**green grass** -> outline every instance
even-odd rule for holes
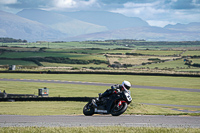
[[[18,47],[0,47],[0,49],[5,50],[19,51],[17,52],[21,51],[35,51],[36,52],[40,50],[40,48],[32,48]]]
[[[199,97],[199,93],[187,92],[176,91],[158,90],[151,89],[131,88],[131,93],[133,100],[126,113],[131,114],[179,114],[182,112],[175,111],[157,106],[153,106],[138,104],[139,103],[149,103],[166,104],[189,105],[193,105],[200,106]],[[26,94],[33,94],[37,95],[39,87],[40,88],[46,87],[49,88],[49,96],[52,97],[86,97],[84,96],[91,97],[97,97],[97,94],[102,92],[111,87],[101,86],[82,85],[66,84],[44,83],[39,83],[19,82],[11,81],[13,82],[4,81],[0,81],[1,87],[1,91],[6,90],[7,93]],[[4,74],[0,77],[9,78],[17,78],[18,79],[23,78],[27,79],[31,79],[64,80],[68,80],[73,81],[76,77],[76,81],[82,79],[82,81],[100,81],[108,81],[109,79],[113,79],[119,80],[117,77],[123,78],[123,75],[118,76],[114,75],[80,75],[73,74],[65,75],[60,75],[54,74],[56,75],[38,74]],[[168,84],[173,81],[177,78],[177,82],[174,83],[179,86],[184,84],[189,84],[190,87],[194,86],[190,83],[195,83],[199,88],[199,78],[195,78],[173,77],[158,77]],[[28,109],[36,107],[40,102],[27,102],[31,105],[27,107],[26,102],[21,102],[19,106],[15,106],[18,102],[15,103],[3,103],[8,105],[7,106],[3,105],[1,109],[0,114],[5,114],[5,111],[1,112],[8,107],[12,108],[14,106],[15,108],[9,110],[15,112],[9,114],[15,114],[16,110],[20,110],[21,106],[26,106]],[[149,81],[146,83],[155,83],[155,78],[157,77],[152,76],[153,77],[143,76],[139,77],[135,76],[131,76],[133,81],[135,78],[135,83],[140,80],[145,81]],[[59,104],[66,104],[62,102],[58,104],[52,104],[54,109],[60,108]],[[40,115],[41,110],[35,111],[36,115]],[[83,104],[81,104],[78,110],[82,110]],[[164,86],[161,81],[159,86]],[[52,116],[55,112],[50,110],[49,112],[52,112]],[[186,108],[190,110],[192,108]],[[46,104],[48,109],[48,104]],[[26,112],[29,112],[27,109]],[[62,111],[59,113],[63,113]]]
[[[0,111],[0,115],[29,115],[33,116],[48,115],[83,115],[82,111],[84,106],[85,104],[86,106],[86,102],[70,102],[66,101],[61,102],[59,101],[57,102],[51,101],[47,102],[2,102],[0,105],[1,110]],[[130,105],[125,113],[126,114],[153,114],[172,115],[177,115],[184,114],[178,111],[174,111],[166,108],[163,108],[155,106],[145,105],[141,104],[131,103],[131,105]],[[23,107],[23,111],[22,109]]]
[[[196,133],[200,132],[200,129],[198,128],[173,128],[155,127],[132,127],[114,126],[106,126],[102,127],[4,127],[0,128],[0,132],[3,133],[30,133],[28,132],[35,133],[57,133],[87,133],[85,132],[90,133]]]
[[[114,56],[112,55],[108,57],[110,64],[114,64],[116,61],[120,63],[121,64],[128,64],[137,65],[141,65],[143,63],[152,62],[152,61],[148,59],[157,58],[161,60],[172,60],[176,57],[166,57],[150,56],[138,56],[120,55]],[[143,66],[139,66],[135,67],[133,66],[132,68],[148,67],[150,65],[145,65]]]
[[[183,71],[188,72],[198,72],[199,74],[200,68],[196,67],[198,68],[190,68],[192,69],[188,68],[186,69],[181,69],[175,71],[181,71],[185,72]]]
[[[98,50],[86,49],[82,49],[76,48],[78,49],[47,49],[44,51],[51,52],[58,52],[56,53],[61,52],[70,52],[83,53],[94,54],[98,54],[113,53],[123,53],[121,54],[129,53],[132,51],[130,50],[110,50],[106,49]]]
[[[56,53],[52,52],[54,53],[48,52],[50,53],[40,52],[7,52],[0,55],[1,59],[2,57],[11,58],[22,58],[37,57],[63,57],[73,59],[89,60],[97,59],[95,60],[106,60],[105,56],[101,55],[93,55],[81,54],[65,53]]]
[[[46,83],[39,83],[21,82],[12,82],[12,85],[11,82],[4,81],[0,81],[1,87],[0,89],[1,91],[6,90],[7,93],[20,94],[33,94],[37,95],[38,93],[38,89],[41,88],[45,87],[49,88],[49,96],[52,97],[86,97],[84,96],[91,97],[97,97],[99,92],[103,92],[109,87],[97,86],[80,85],[68,84],[64,84]]]
[[[61,48],[65,48],[69,49],[76,48],[96,48],[107,49],[111,48],[109,49],[120,48],[128,48],[124,46],[114,45],[106,45],[106,46],[104,45],[92,44],[88,42],[67,42],[59,43],[45,42],[43,43],[27,43],[26,45],[22,45],[19,43],[4,43],[1,45],[10,47],[14,46],[25,47],[31,48],[29,47],[33,47],[44,48],[42,47],[49,48],[57,48],[55,49]]]
[[[137,103],[149,103],[162,104],[166,104],[183,105],[195,105],[200,106],[200,103],[199,98],[200,94],[198,93],[192,92],[174,91],[162,90],[144,89],[138,88],[134,88],[132,92],[133,101],[135,101]]]
[[[138,53],[148,55],[178,55],[183,51],[174,51],[164,50],[166,51],[162,50],[137,50],[133,53]]]
[[[7,74],[1,73],[0,78],[30,79],[41,80],[50,80],[73,81],[100,82],[105,83],[121,84],[123,79],[129,80],[132,84],[139,85],[159,86],[198,89],[200,85],[199,78],[191,77],[176,77],[154,76],[148,76],[114,75],[107,75],[85,74],[80,75],[78,74]],[[159,106],[143,105],[139,103],[150,103],[165,104],[188,105],[193,105],[200,106],[199,93],[189,92],[176,91],[160,90],[149,89],[135,88],[131,88],[131,93],[133,100],[126,112],[128,114],[164,114],[162,115],[171,114],[181,114],[181,112],[175,111]],[[67,84],[45,83],[15,82],[17,81],[0,81],[1,86],[0,91],[6,90],[7,93],[22,94],[38,94],[38,89],[45,87],[49,88],[49,96],[52,97],[97,97],[99,92],[100,94],[111,87],[108,86],[101,86],[83,85]],[[20,115],[24,114],[31,115],[44,115],[41,113],[47,111],[47,114],[51,115],[64,114],[78,114],[82,113],[82,109],[85,103],[81,102],[77,102],[77,106],[72,106],[73,104],[66,102],[47,102],[6,102],[0,104],[1,107],[0,114],[16,114]],[[26,107],[23,112],[20,112],[22,107]],[[38,111],[34,109],[38,106],[41,107]],[[65,108],[68,108],[72,110],[72,112],[69,111]],[[191,108],[184,108],[190,110],[194,110]],[[57,111],[60,107],[61,111]],[[33,112],[29,111],[33,108]]]
[[[200,59],[191,59],[192,61],[192,63],[196,63],[200,64]]]
[[[43,62],[39,62],[45,67],[72,67],[82,69],[80,68],[86,67],[88,68],[92,67],[97,68],[95,67],[100,67],[107,68],[108,65],[107,64],[103,64],[97,65],[92,63],[84,65],[85,64],[70,64],[56,63]],[[60,68],[56,69],[56,70],[60,70],[58,69]]]
[[[0,105],[1,110],[0,111],[0,115],[30,115],[34,116],[47,115],[78,115],[83,114],[82,111],[83,106],[87,103],[83,102],[2,102]]]
[[[195,50],[197,51],[187,51],[181,56],[195,56],[193,55],[199,56],[200,55],[200,51],[198,50],[199,51]]]
[[[31,66],[38,66],[36,64],[30,61],[16,60],[0,60],[0,65],[18,65]]]
[[[187,88],[196,89],[200,89],[199,87],[200,85],[199,78],[197,77],[183,77],[163,76],[150,76],[130,75],[117,75],[97,74],[51,74],[23,74],[5,73],[1,73],[0,76],[0,78],[10,78],[21,79],[37,79],[56,80],[75,81],[95,82],[104,83],[121,84],[123,80],[128,80],[134,85],[154,86],[168,87]]]
[[[142,68],[143,67],[148,68],[146,67],[153,69],[156,67],[160,69],[169,68],[175,68],[173,69],[182,68],[188,68],[188,66],[184,64],[186,63],[182,60],[176,60],[174,61],[170,61],[162,63],[148,64],[150,65],[141,66],[135,67],[138,68]]]
[[[98,93],[102,93],[102,92],[111,87],[102,86],[82,85],[69,84],[65,84],[45,83],[37,83],[37,84],[26,82],[14,82],[16,81],[10,82],[4,81],[0,81],[1,85],[1,91],[6,90],[7,93],[22,94],[38,94],[38,89],[41,88],[45,87],[49,88],[49,96],[54,97],[59,97],[57,96],[66,97],[97,97]],[[162,90],[146,89],[136,88],[132,88],[131,90],[131,94],[134,102],[141,103],[150,103],[167,104],[188,105],[195,105],[200,106],[199,95],[199,93],[190,92],[172,91]]]

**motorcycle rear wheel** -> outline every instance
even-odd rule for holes
[[[126,110],[128,106],[126,102],[123,102],[121,106],[119,107],[116,106],[118,105],[114,105],[113,109],[111,111],[111,115],[114,116],[118,116],[124,113]]]
[[[83,110],[83,114],[86,116],[92,116],[94,113],[94,108],[92,106],[88,106],[92,103],[90,102],[89,102],[84,106]]]

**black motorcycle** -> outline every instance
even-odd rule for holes
[[[113,116],[118,116],[124,113],[126,110],[128,106],[128,104],[130,104],[132,100],[130,93],[130,91],[126,90],[125,91],[117,93],[115,93],[108,97],[104,97],[99,100],[98,98],[95,98],[90,101],[84,106],[83,110],[83,114],[87,116],[92,116],[94,114],[111,114]]]

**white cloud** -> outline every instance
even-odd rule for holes
[[[53,0],[54,2],[53,1],[54,5],[54,10],[58,10],[73,9],[82,9],[86,8],[84,9],[88,8],[92,6],[98,6],[98,4],[97,0],[90,0],[86,1],[82,0]]]
[[[157,8],[160,7],[161,3],[158,1],[157,1],[153,3],[133,3],[131,2],[125,3],[123,8],[117,8],[119,9],[110,10],[113,12],[120,13],[130,17],[139,17],[146,20],[147,19],[154,18],[156,15],[161,14],[168,12],[167,10],[161,8]]]
[[[166,3],[163,1],[155,0],[155,2],[151,3],[137,3],[129,2],[124,4],[122,8],[118,8],[110,11],[113,12],[120,13],[130,17],[137,17],[142,18],[142,19],[147,21],[150,25],[162,27],[168,24],[185,23],[196,22],[200,22],[200,16],[199,18],[200,13],[200,9],[199,8],[189,9],[175,9],[171,8],[171,5],[175,2],[177,2],[177,0],[172,0],[171,2],[167,3]],[[196,3],[196,7],[197,5],[197,0],[193,0],[193,3]]]
[[[172,25],[177,24],[174,22],[166,21],[152,20],[147,20],[148,24],[152,26],[164,27],[165,26],[169,24],[173,24]]]
[[[72,8],[76,6],[77,4],[77,2],[73,0],[57,0],[59,1],[55,0],[55,6],[61,8]]]
[[[1,0],[0,3],[0,4],[4,4],[2,5],[7,4],[13,4],[17,3],[17,0]]]

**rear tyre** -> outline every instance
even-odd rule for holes
[[[90,102],[89,102],[84,106],[83,110],[83,114],[86,116],[92,116],[94,113],[94,108],[92,106],[88,106],[92,103]]]
[[[126,110],[128,106],[126,102],[124,102],[120,105],[122,106],[117,107],[119,106],[115,105],[114,106],[112,110],[111,113],[112,116],[118,116],[124,113]]]

